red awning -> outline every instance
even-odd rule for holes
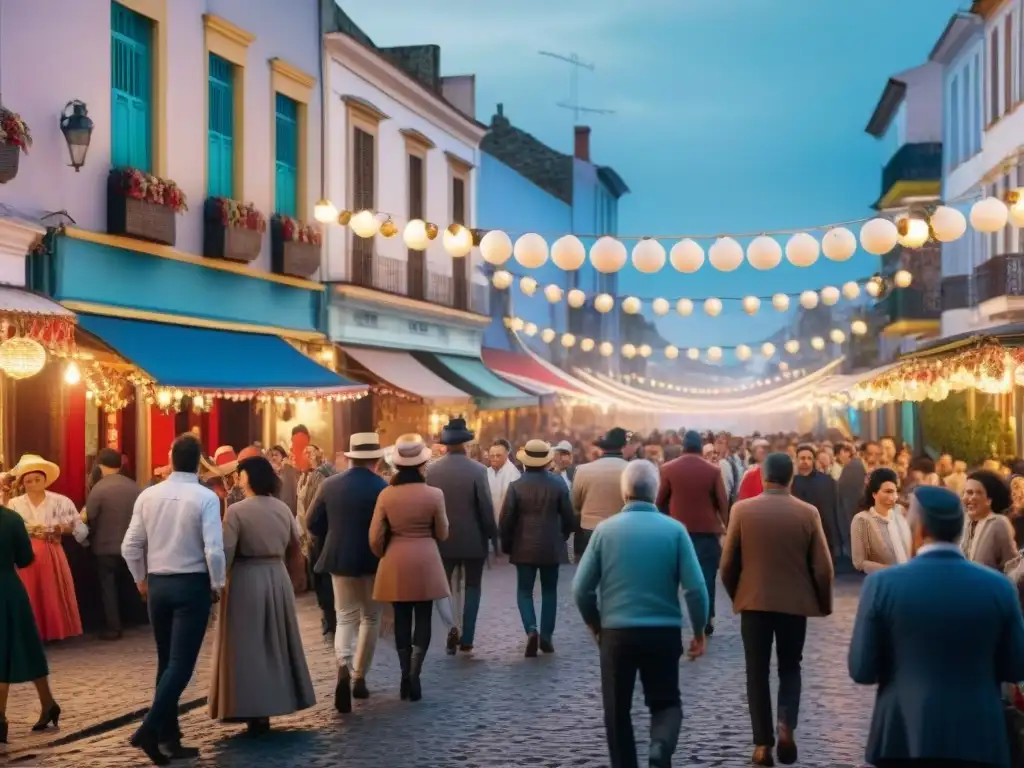
[[[586,393],[566,379],[539,363],[530,356],[497,349],[485,348],[482,352],[482,359],[486,366],[496,373],[511,378],[513,382],[529,386],[531,382],[541,387],[553,389],[559,392],[580,396],[588,396]]]

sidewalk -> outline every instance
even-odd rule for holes
[[[53,644],[46,647],[53,692],[62,709],[59,728],[36,733],[30,730],[40,714],[35,688],[30,684],[12,686],[7,712],[10,727],[9,744],[0,746],[0,762],[19,753],[65,744],[119,727],[141,718],[151,703],[156,676],[156,651],[150,627],[130,629],[120,641],[105,642],[87,636]],[[208,632],[194,678],[180,700],[183,706],[201,706],[205,704],[214,633]],[[312,594],[298,597],[298,612],[304,644],[309,651],[323,646],[319,613]]]

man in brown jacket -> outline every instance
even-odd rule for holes
[[[708,623],[704,635],[711,636],[714,630],[716,584],[721,553],[720,541],[728,519],[729,504],[724,479],[719,465],[706,460],[702,454],[702,440],[698,432],[692,430],[685,433],[682,444],[683,455],[663,465],[661,471],[661,481],[656,502],[659,509],[685,525],[692,541],[704,576],[709,598]]]
[[[789,490],[794,474],[793,460],[786,454],[776,453],[767,457],[763,465],[764,493],[736,504],[732,511],[722,553],[721,574],[723,585],[733,601],[734,612],[741,614],[741,632],[745,656],[748,704],[756,748],[752,760],[753,765],[773,766],[772,748],[775,744],[769,683],[772,646],[775,641],[778,663],[778,759],[787,766],[798,759],[794,733],[797,726],[801,687],[801,662],[808,617],[828,616],[832,611],[832,587],[834,572],[819,513],[814,507],[793,497]]]

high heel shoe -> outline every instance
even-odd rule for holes
[[[0,716],[0,744],[6,744],[8,739],[8,722],[5,717]]]
[[[42,712],[39,719],[36,724],[32,726],[32,731],[44,731],[52,721],[54,727],[59,727],[59,718],[61,714],[61,709],[58,703],[54,701],[49,707]]]

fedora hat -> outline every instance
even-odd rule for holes
[[[350,436],[350,450],[344,453],[347,458],[354,459],[378,459],[385,456],[385,450],[381,447],[378,433],[356,433]]]
[[[428,462],[432,458],[431,450],[427,447],[423,438],[419,434],[409,434],[401,435],[396,441],[392,451],[393,463],[396,467],[418,467]]]
[[[528,441],[522,449],[517,453],[517,458],[520,463],[527,467],[532,467],[536,468],[545,466],[551,462],[554,452],[550,444],[543,440],[539,439],[533,439]]]
[[[475,433],[468,429],[465,418],[451,418],[446,426],[442,430],[439,442],[443,445],[459,445],[471,442],[475,439]]]
[[[20,480],[24,475],[34,472],[38,472],[43,473],[47,487],[51,486],[58,478],[60,474],[60,470],[57,465],[35,454],[24,454],[14,468],[13,473],[16,479]]]
[[[602,450],[607,451],[622,451],[628,442],[629,436],[625,429],[618,427],[614,427],[608,431],[605,435],[596,441],[595,445]]]

